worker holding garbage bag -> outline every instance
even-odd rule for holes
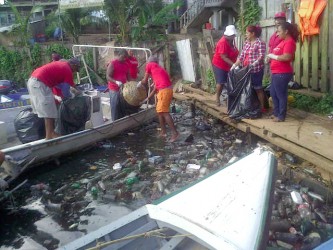
[[[265,107],[265,99],[267,99],[264,92],[262,83],[264,72],[264,62],[266,50],[266,46],[265,42],[260,39],[262,29],[258,26],[251,25],[246,28],[246,40],[244,44],[243,48],[237,60],[230,69],[235,69],[238,65],[244,67],[249,66],[251,71],[250,76],[251,74],[251,84],[256,93],[261,105],[261,112],[266,113],[267,111]]]
[[[46,135],[45,139],[51,139],[59,136],[54,130],[54,120],[58,117],[58,113],[52,90],[53,87],[58,86],[64,87],[65,89],[69,90],[70,86],[66,87],[66,85],[74,86],[73,73],[79,71],[80,65],[80,61],[76,58],[72,58],[67,61],[57,61],[46,64],[34,70],[29,79],[27,85],[30,96],[31,104],[33,110],[39,117],[44,119],[45,125]]]

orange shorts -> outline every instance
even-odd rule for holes
[[[166,89],[159,90],[157,94],[157,102],[156,109],[157,113],[168,112],[169,112],[170,105],[173,97],[173,89],[171,88],[164,88]]]

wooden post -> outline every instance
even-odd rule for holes
[[[329,91],[333,91],[333,33],[330,26],[333,22],[333,2],[332,0],[329,0],[328,3],[329,12],[328,10],[329,16],[329,22],[328,26],[329,34],[328,52],[327,56],[329,57],[329,80],[328,89]]]
[[[312,89],[314,90],[318,90],[319,80],[318,75],[319,77],[318,71],[319,67],[318,63],[319,59],[319,39],[318,35],[315,35],[311,37],[312,41],[311,42],[311,52],[312,56],[311,67],[311,77],[310,84]]]
[[[243,32],[244,28],[244,0],[240,0],[240,8],[241,24],[242,28],[241,26],[241,32]]]
[[[329,29],[329,15],[332,15],[329,11],[329,5],[331,4],[328,4],[325,9],[323,13],[323,15],[322,24],[320,28],[321,54],[321,80],[319,86],[321,92],[325,92],[329,90],[328,73],[328,66],[330,54],[328,53],[332,53],[332,49],[330,52],[328,50],[331,45],[331,50],[332,48],[332,44],[329,44],[329,34],[333,34]],[[318,56],[316,57],[319,57],[319,53]]]
[[[94,71],[97,72],[98,68],[98,62],[97,58],[98,58],[97,52],[97,48],[93,48],[93,63]]]

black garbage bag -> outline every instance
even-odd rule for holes
[[[84,130],[86,122],[90,119],[90,112],[91,104],[89,96],[78,96],[71,99],[67,99],[61,102],[58,112],[59,116],[57,122],[55,132],[61,135],[65,135]]]
[[[261,116],[261,112],[260,103],[258,99],[257,95],[251,84],[251,78],[250,71],[249,67],[244,67],[238,70],[233,70],[229,72],[228,81],[226,86],[228,94],[228,113],[229,117],[237,120],[246,119],[244,118],[251,119],[258,118]]]
[[[27,143],[45,138],[45,126],[44,119],[37,116],[37,114],[34,114],[32,109],[33,108],[29,107],[19,112],[19,113],[14,120],[14,125],[16,133],[21,143]]]

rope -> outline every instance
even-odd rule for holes
[[[121,242],[122,241],[133,239],[137,238],[142,237],[146,238],[151,237],[168,238],[185,237],[191,236],[193,234],[178,234],[173,236],[169,236],[162,233],[160,233],[168,229],[166,228],[161,228],[163,229],[158,229],[135,235],[129,236],[114,240],[106,242],[100,243],[97,242],[96,246],[88,249],[86,250],[99,250],[104,247]]]

